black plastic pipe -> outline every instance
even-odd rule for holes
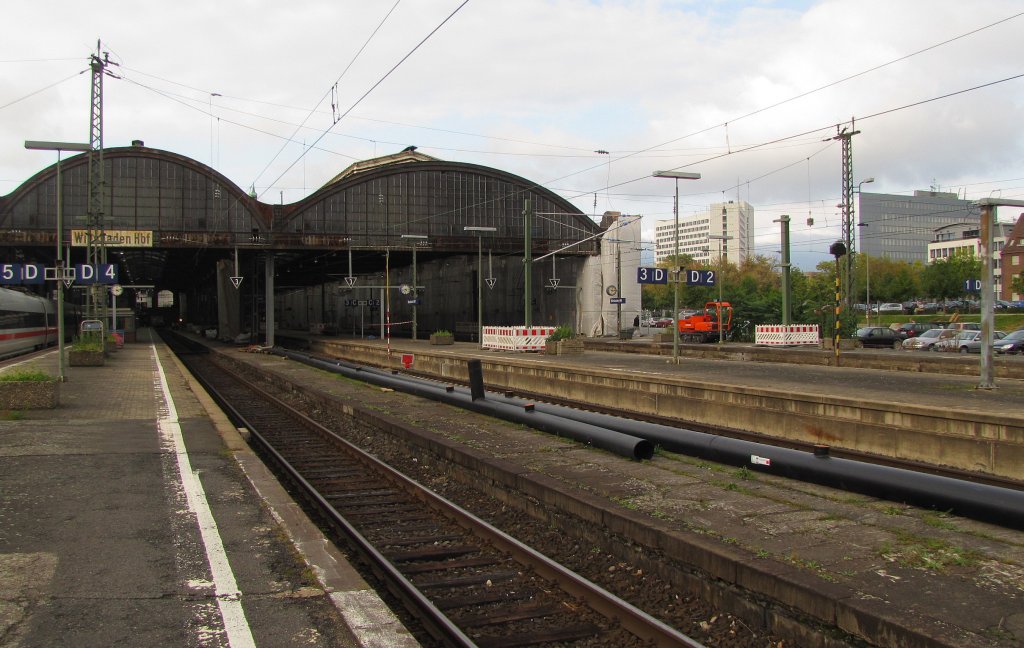
[[[939,510],[1012,528],[1024,529],[1024,491],[1017,490],[858,461],[831,457],[826,453],[816,454],[674,427],[543,403],[536,403],[489,392],[477,403],[502,404],[518,410],[531,405],[533,416],[540,414],[649,441],[652,454],[633,458],[651,458],[655,444],[669,451],[730,465],[745,467],[755,471],[818,484],[889,500]],[[445,386],[434,381],[402,375],[403,383],[428,391],[424,395],[433,399],[432,393],[448,392]],[[345,366],[358,373],[397,378],[400,374],[389,374],[382,370],[339,361],[338,366]],[[490,414],[560,435],[557,422],[553,427],[538,427],[529,422],[495,413]],[[450,392],[471,399],[466,389],[459,387]],[[475,408],[459,402],[462,407]],[[587,439],[572,437],[589,443]]]
[[[344,362],[320,359],[298,352],[274,349],[275,353],[314,367],[341,374],[353,379],[371,383],[467,409],[582,442],[633,459],[649,459],[653,457],[654,445],[651,441],[625,433],[537,411],[532,407],[492,401],[485,398],[474,399],[463,390],[446,390],[443,386],[407,376],[358,367]]]
[[[1024,529],[1024,491],[983,484],[947,477],[853,460],[829,457],[826,453],[817,454],[663,425],[574,409],[569,407],[538,403],[535,407],[540,411],[632,434],[649,440],[667,450],[725,464],[747,467],[751,470],[819,484],[893,501],[944,511],[1013,528]],[[503,396],[493,396],[495,400],[513,403],[523,401]]]

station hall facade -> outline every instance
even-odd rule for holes
[[[216,329],[221,339],[259,338],[270,322],[273,328],[334,332],[366,337],[389,333],[397,337],[425,336],[436,330],[450,330],[465,339],[477,339],[477,325],[564,325],[588,336],[613,335],[620,322],[631,323],[640,310],[640,290],[635,280],[639,258],[640,218],[607,213],[600,224],[555,193],[524,178],[494,168],[436,159],[410,147],[398,153],[354,163],[312,194],[293,204],[270,204],[259,201],[216,170],[193,159],[136,142],[131,145],[78,154],[42,170],[0,200],[0,262],[55,265],[57,240],[57,174],[60,166],[63,225],[59,238],[68,267],[87,262],[88,240],[118,269],[118,282],[123,292],[117,307],[132,305],[140,324],[176,321]],[[102,214],[89,214],[90,159],[102,169]],[[85,287],[76,282],[67,292],[69,302],[81,302]],[[103,244],[89,224],[102,223]],[[625,303],[610,305],[610,293]],[[53,285],[30,287],[48,293]]]

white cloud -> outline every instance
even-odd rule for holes
[[[551,186],[586,211],[611,209],[648,215],[645,231],[671,214],[672,183],[646,178],[653,170],[691,165],[704,179],[681,186],[683,211],[694,212],[723,197],[749,199],[758,210],[757,231],[770,253],[779,213],[794,214],[794,239],[827,240],[837,225],[840,167],[838,144],[815,156],[837,124],[856,116],[861,134],[854,138],[855,176],[875,176],[874,191],[901,193],[936,183],[978,198],[998,189],[1006,198],[1024,195],[1020,124],[1024,79],[877,116],[871,115],[1024,72],[1019,18],[760,113],[763,108],[1016,14],[1021,6],[1012,0],[912,0],[896,3],[880,0],[670,2],[650,0],[522,0],[500,3],[472,0],[361,103],[303,161],[295,162],[302,147],[292,143],[272,162],[284,140],[329,89],[392,4],[317,0],[283,4],[259,0],[155,5],[116,1],[97,7],[55,0],[47,3],[24,3],[4,9],[9,29],[0,48],[0,157],[0,194],[8,193],[53,160],[44,153],[23,150],[24,139],[84,141],[88,138],[89,74],[79,75],[32,96],[27,95],[85,69],[98,37],[121,67],[110,68],[126,78],[105,80],[105,145],[121,146],[134,139],[214,165],[243,188],[256,181],[271,202],[283,191],[287,202],[313,190],[354,160],[392,152],[411,144],[440,157],[494,166]],[[338,86],[338,111],[348,108],[460,4],[460,0],[403,0]],[[311,144],[332,121],[329,99],[295,138]],[[729,150],[831,126],[793,142],[714,159]],[[816,216],[813,231],[798,232],[807,215]],[[441,130],[391,125],[388,121]]]

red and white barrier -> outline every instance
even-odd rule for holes
[[[535,326],[531,327],[515,326],[483,326],[482,347],[489,349],[515,351],[541,351],[545,350],[546,338],[555,331],[555,327]]]
[[[816,345],[820,343],[819,325],[799,325],[756,325],[755,330],[755,344],[772,346],[787,345]]]

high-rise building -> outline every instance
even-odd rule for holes
[[[860,192],[858,223],[866,226],[857,228],[859,233],[859,243],[857,251],[873,256],[909,262],[928,260],[928,246],[933,240],[935,231],[945,226],[966,223],[980,226],[980,211],[968,200],[960,199],[956,193],[917,190],[913,196]]]
[[[725,261],[740,265],[753,251],[753,226],[754,208],[747,202],[730,201],[711,204],[708,211],[679,217],[679,254],[691,256],[697,263],[711,265],[718,262],[720,250]],[[657,221],[655,233],[655,263],[659,264],[675,254],[675,219]],[[709,236],[724,236],[729,238],[723,241],[713,239]]]

